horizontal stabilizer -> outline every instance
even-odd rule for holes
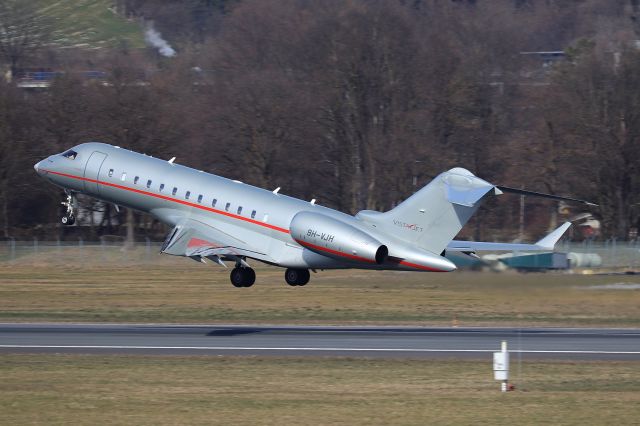
[[[489,242],[462,241],[456,240],[451,241],[445,250],[448,252],[463,252],[490,251],[552,251],[555,245],[562,236],[571,225],[571,222],[566,222],[555,230],[534,244],[507,243]]]
[[[537,242],[535,245],[545,248],[549,250],[554,250],[555,245],[562,236],[571,225],[570,221],[565,223]]]
[[[497,185],[496,188],[504,192],[509,193],[532,196],[543,198],[581,203],[591,206],[599,206],[591,202],[574,198],[554,195],[541,193],[537,192]]]

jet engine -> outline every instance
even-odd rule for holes
[[[295,215],[290,225],[291,236],[300,244],[312,251],[330,257],[341,260],[379,264],[384,263],[388,256],[388,248],[366,233],[341,221],[319,213],[309,212],[301,212]]]

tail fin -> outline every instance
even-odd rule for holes
[[[437,176],[434,180],[390,211],[378,214],[366,211],[360,212],[357,217],[376,224],[377,229],[436,254],[441,253],[477,210],[486,195],[496,188],[495,186],[477,177],[467,170],[462,168],[454,168]],[[495,189],[497,194],[502,193]]]

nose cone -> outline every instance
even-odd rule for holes
[[[43,161],[40,161],[34,165],[34,169],[38,175],[43,176],[47,174],[48,172],[47,168],[45,164],[46,160],[41,160]]]

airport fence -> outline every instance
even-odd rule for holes
[[[636,271],[640,269],[640,240],[632,240],[628,241],[613,239],[602,241],[584,241],[578,242],[566,241],[559,243],[556,247],[556,251],[567,253],[575,266],[589,268],[619,269],[622,268]]]
[[[0,242],[0,263],[25,264],[73,264],[79,266],[83,264],[150,264],[165,263],[175,256],[160,256],[159,254],[162,242],[148,240],[136,241],[133,245],[129,245],[122,239],[104,238],[98,241],[87,241],[81,238],[74,241],[62,241],[40,240],[36,238],[29,240],[16,240],[11,238]]]
[[[174,256],[158,255],[163,241],[152,241],[148,238],[142,241],[138,241],[132,246],[128,246],[122,237],[105,237],[97,241],[86,241],[81,238],[74,241],[57,241],[33,239],[29,240],[16,240],[11,238],[0,241],[0,263],[27,264],[72,264],[76,265],[87,264],[168,264],[174,262],[183,262],[185,260]],[[622,241],[613,239],[604,241],[561,242],[556,247],[556,251],[568,253],[574,266],[578,267],[598,269],[598,268],[640,270],[640,240]]]

